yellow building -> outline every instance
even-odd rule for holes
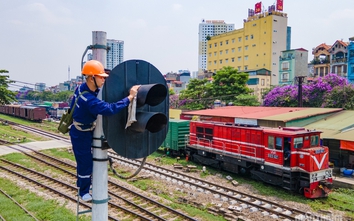
[[[287,26],[287,14],[277,11],[270,12],[272,13],[266,12],[250,16],[244,20],[244,27],[242,28],[212,37],[208,42],[207,51],[207,67],[208,71],[215,72],[226,66],[230,66],[236,68],[241,72],[247,72],[247,70],[267,69],[272,73],[271,77],[271,85],[277,85],[279,81],[278,75],[279,71],[279,57],[282,51],[290,49],[290,27]]]

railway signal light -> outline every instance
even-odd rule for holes
[[[165,139],[168,130],[169,108],[168,88],[165,79],[159,70],[151,64],[142,60],[130,60],[120,64],[114,68],[112,70],[104,85],[102,99],[110,103],[118,101],[129,95],[129,89],[135,85],[141,85],[138,91],[137,97],[136,114],[136,122],[132,123],[131,126],[125,129],[128,116],[128,111],[126,108],[116,115],[110,116],[103,116],[103,130],[109,146],[120,155],[129,158],[133,159],[145,157],[149,155],[158,149]]]

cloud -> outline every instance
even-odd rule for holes
[[[182,9],[182,5],[178,4],[173,4],[172,7],[174,11],[178,11]]]
[[[29,4],[26,8],[26,11],[29,12],[31,17],[36,19],[38,23],[53,24],[59,24],[61,25],[66,24],[70,24],[74,23],[74,21],[71,17],[71,13],[69,9],[60,6],[54,5],[55,10],[52,10],[45,5],[46,4],[38,3],[31,3],[33,4]]]
[[[328,19],[330,21],[334,22],[340,20],[354,20],[354,10],[352,9],[345,9],[341,10],[338,10],[331,13]]]

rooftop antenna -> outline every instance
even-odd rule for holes
[[[68,81],[70,81],[70,64],[68,67]]]

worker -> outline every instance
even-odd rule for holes
[[[286,166],[290,166],[290,162],[291,150],[291,142],[290,138],[285,138],[284,141],[284,165]]]
[[[82,73],[87,81],[75,89],[73,101],[71,103],[71,109],[74,104],[77,97],[79,97],[76,104],[73,114],[73,123],[70,128],[70,136],[73,150],[77,164],[77,186],[79,189],[79,195],[83,201],[89,201],[93,199],[90,193],[91,178],[93,167],[93,158],[91,150],[91,147],[93,139],[93,131],[95,128],[95,123],[98,114],[106,116],[116,114],[124,108],[127,107],[137,94],[139,85],[136,85],[131,88],[128,96],[115,103],[108,103],[97,98],[100,89],[103,85],[105,81],[105,78],[109,76],[105,71],[103,66],[98,60],[90,60],[85,63],[82,69]]]

